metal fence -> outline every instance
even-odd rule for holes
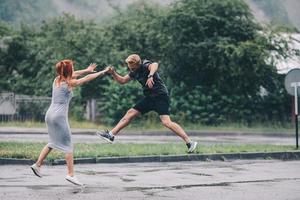
[[[40,121],[44,121],[45,115],[50,105],[51,101],[50,97],[33,96],[23,95],[18,95],[11,92],[0,92],[0,122],[17,121],[25,121],[29,120]],[[87,101],[85,107],[85,111],[83,115],[86,120],[95,121],[101,115],[97,108],[97,103],[101,101],[98,99],[91,99]]]
[[[23,95],[19,95],[9,92],[1,92],[0,95],[0,122],[11,121],[24,121],[28,120],[43,121],[47,110],[51,102],[51,98],[47,97],[43,97]]]

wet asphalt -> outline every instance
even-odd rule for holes
[[[172,199],[190,200],[194,199],[217,200],[232,200],[236,199],[241,200],[300,200],[300,161],[256,160],[234,160],[236,161],[185,162],[163,163],[142,163],[120,164],[81,164],[75,165],[75,173],[79,180],[86,185],[83,187],[75,186],[65,180],[66,166],[45,166],[42,168],[43,178],[36,177],[31,171],[29,166],[11,165],[6,165],[0,166],[0,199],[2,200],[63,199],[81,200],[86,199]]]

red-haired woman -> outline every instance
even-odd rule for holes
[[[96,64],[92,64],[83,70],[74,71],[74,68],[72,60],[64,60],[56,63],[56,70],[57,76],[54,80],[52,87],[52,97],[51,104],[46,114],[45,119],[48,131],[49,138],[49,142],[42,150],[36,163],[31,166],[31,168],[37,177],[42,177],[40,170],[43,161],[53,148],[64,152],[67,165],[68,172],[66,178],[70,182],[77,185],[83,185],[77,179],[74,175],[73,158],[73,147],[71,139],[71,134],[70,127],[68,121],[68,115],[69,103],[73,95],[72,90],[75,87],[79,86],[105,74],[109,70],[107,69],[92,74],[97,65]],[[77,77],[88,73],[92,73],[87,75],[82,78],[77,79]]]

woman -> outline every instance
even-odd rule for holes
[[[67,165],[68,172],[65,178],[70,182],[76,185],[82,185],[74,175],[73,158],[73,147],[71,139],[71,134],[70,127],[68,121],[68,111],[70,99],[71,99],[73,94],[72,92],[73,88],[79,86],[92,80],[99,76],[103,76],[108,70],[108,68],[102,71],[87,75],[79,79],[75,79],[79,76],[83,75],[87,73],[93,73],[97,65],[93,63],[85,69],[83,70],[74,71],[73,62],[70,60],[64,60],[56,63],[56,70],[57,76],[54,80],[52,87],[52,97],[51,104],[46,114],[45,119],[48,131],[49,137],[49,142],[42,150],[36,163],[31,166],[31,168],[37,177],[42,177],[40,172],[40,168],[46,156],[50,153],[52,149],[56,149],[64,152]]]

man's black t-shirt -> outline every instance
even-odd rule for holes
[[[141,66],[137,69],[135,71],[131,71],[129,74],[129,76],[133,79],[137,80],[142,86],[144,95],[146,96],[153,97],[163,95],[168,95],[168,91],[164,83],[157,72],[154,73],[153,78],[154,84],[152,88],[149,88],[146,84],[148,77],[148,76],[150,72],[148,68],[149,66],[152,62],[148,60],[142,60]]]

